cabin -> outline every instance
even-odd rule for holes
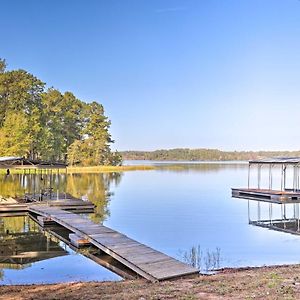
[[[300,202],[300,186],[299,179],[300,157],[275,157],[277,158],[272,158],[249,161],[248,168],[248,178],[247,187],[243,188],[232,188],[232,197],[276,203],[291,203]]]

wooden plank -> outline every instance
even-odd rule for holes
[[[119,251],[121,249],[125,251],[130,248],[135,247],[138,245],[139,245],[139,243],[133,240],[131,241],[125,245],[122,245],[124,244],[110,246],[110,248],[114,251]]]
[[[111,238],[123,237],[125,236],[117,232],[113,231],[109,232],[111,231],[106,231],[106,232],[94,234],[90,235],[92,238],[97,240],[98,239],[104,238],[104,239],[108,237]]]
[[[153,249],[149,247],[150,248],[146,248],[142,246],[137,246],[128,248],[123,247],[117,250],[120,255],[125,256],[134,256],[142,254],[145,255],[149,253],[153,253],[153,252],[157,253],[156,250]]]
[[[109,238],[111,237],[105,237],[107,238],[103,238],[99,239],[100,238],[92,239],[102,244],[107,246],[108,247],[112,245],[124,244],[128,244],[126,243],[130,242],[130,239],[126,237],[115,237]]]
[[[81,217],[69,212],[63,211],[59,208],[48,207],[44,205],[38,206],[31,206],[29,210],[41,216],[50,218],[57,223],[67,228],[76,234],[71,235],[73,242],[77,243],[79,241],[91,243],[135,272],[147,279],[154,281],[198,272],[199,271],[171,257],[129,238],[125,235],[100,224],[94,224],[91,220]]]
[[[159,263],[166,262],[172,260],[170,257],[162,255],[160,256],[155,253],[156,254],[150,254],[142,255],[130,258],[132,262],[133,262],[138,265],[142,266],[143,264],[147,265],[148,264]]]

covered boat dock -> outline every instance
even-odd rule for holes
[[[247,188],[232,188],[232,196],[236,198],[241,198],[253,200],[257,200],[275,203],[291,203],[300,202],[300,186],[299,179],[300,157],[275,157],[277,158],[272,158],[249,161],[248,170],[248,181]],[[253,174],[255,171],[255,182],[253,182]]]

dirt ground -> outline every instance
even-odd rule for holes
[[[156,283],[150,283],[144,280],[138,280],[115,282],[86,282],[62,284],[44,285],[0,286],[0,299],[69,299],[137,299],[141,300],[150,299],[203,299],[207,300],[226,299],[300,299],[300,265],[295,265],[291,266],[285,266],[254,268],[236,269],[224,269],[220,273],[208,276],[202,275],[181,279]]]

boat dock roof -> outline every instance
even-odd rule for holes
[[[267,158],[255,160],[251,160],[250,159],[249,164],[273,164],[290,165],[296,165],[300,163],[300,157],[275,157],[273,158]]]
[[[61,168],[65,168],[66,164],[58,162],[53,162],[27,159],[23,157],[11,156],[3,156],[5,157],[0,157],[0,169],[7,168],[32,168],[43,169],[54,168],[56,169]]]

